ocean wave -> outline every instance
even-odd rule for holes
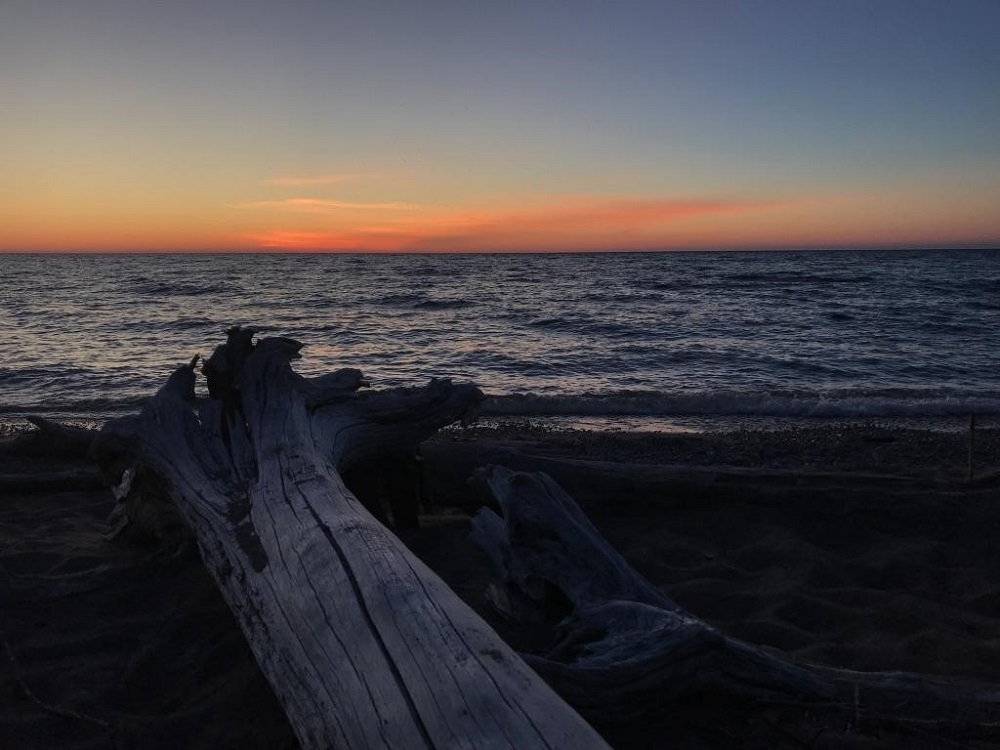
[[[424,299],[413,306],[422,310],[437,310],[460,309],[471,307],[475,302],[464,299]]]
[[[489,396],[480,410],[487,416],[751,416],[818,418],[860,418],[958,416],[973,413],[985,415],[1000,415],[1000,393],[972,394],[931,391],[910,391],[893,389],[882,391],[811,392],[803,391],[706,391],[669,393],[628,391],[578,394],[545,394],[523,393]]]
[[[63,379],[100,373],[99,369],[83,367],[28,367],[10,368],[0,367],[0,384],[11,386],[26,383],[34,383],[40,380],[53,379],[58,378]]]
[[[424,263],[412,263],[406,271],[407,274],[415,276],[437,276],[449,273],[448,269],[436,264],[432,260]]]
[[[413,305],[425,299],[424,294],[417,292],[402,292],[398,293],[391,293],[372,298],[371,302],[377,305]]]
[[[660,291],[674,291],[690,289],[693,283],[690,279],[678,279],[669,281],[649,281],[644,284],[645,288]]]
[[[146,280],[139,280],[131,286],[130,292],[135,295],[144,296],[169,297],[176,296],[204,296],[222,293],[233,293],[233,288],[229,283],[217,282],[208,282],[200,284],[182,281]]]
[[[807,284],[859,284],[871,282],[874,277],[864,274],[819,274],[794,271],[787,271],[775,270],[761,273],[757,272],[734,273],[720,278],[718,283],[721,287],[732,282],[774,284],[778,283]]]
[[[144,334],[174,330],[201,330],[206,329],[221,332],[225,331],[225,324],[208,318],[186,317],[179,318],[167,318],[156,320],[128,320],[117,323],[114,327],[119,331],[127,333],[140,333]]]
[[[835,322],[845,322],[855,320],[856,316],[846,312],[838,311],[831,311],[826,313],[827,320],[828,319]]]
[[[552,316],[529,319],[525,324],[528,328],[564,333],[583,334],[590,336],[597,336],[624,339],[630,339],[643,336],[644,332],[641,327],[631,323],[597,319],[580,316],[573,318]]]
[[[142,398],[119,399],[111,398],[94,398],[62,401],[58,400],[42,403],[30,403],[18,404],[0,403],[0,415],[22,417],[27,415],[54,416],[65,416],[86,418],[118,416],[138,412],[149,397]]]
[[[969,300],[966,304],[971,308],[980,310],[993,311],[1000,310],[1000,300],[994,302],[979,300]]]

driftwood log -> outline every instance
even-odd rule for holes
[[[422,389],[358,392],[364,381],[359,370],[344,370],[310,380],[294,373],[290,365],[302,345],[287,338],[265,338],[254,344],[250,330],[235,328],[206,365],[211,396],[195,398],[196,361],[177,369],[139,416],[108,423],[95,444],[95,456],[135,507],[156,488],[170,497],[196,538],[202,558],[233,612],[304,748],[604,748],[606,743],[461,600],[362,507],[341,478],[341,472],[379,456],[412,452],[418,440],[457,418],[482,397],[478,389],[437,379]]]
[[[843,712],[855,724],[939,737],[946,744],[955,738],[1000,740],[1000,686],[900,672],[868,673],[792,662],[778,651],[756,647],[725,635],[685,610],[636,572],[595,528],[571,497],[544,473],[527,473],[494,466],[479,470],[476,481],[487,488],[500,512],[484,507],[473,520],[472,538],[484,549],[502,575],[500,581],[491,585],[487,595],[494,607],[511,620],[529,623],[556,622],[556,644],[546,653],[525,658],[569,702],[597,726],[617,725],[638,719],[651,720],[677,709],[679,699],[711,695],[722,704],[785,705]]]
[[[93,430],[61,424],[39,416],[27,416],[26,419],[36,428],[0,440],[0,452],[20,456],[37,456],[67,458],[87,458],[97,430]]]
[[[99,472],[86,460],[97,431],[61,424],[42,417],[30,416],[25,418],[35,427],[0,439],[0,457],[10,457],[9,465],[0,475],[0,492],[7,493],[38,492],[53,492],[105,488],[105,483]],[[48,459],[67,459],[70,466],[63,464],[55,469]],[[38,467],[44,467],[45,471],[29,470]]]

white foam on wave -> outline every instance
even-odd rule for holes
[[[704,391],[676,393],[634,392],[553,395],[526,393],[491,396],[483,403],[482,414],[496,416],[755,416],[810,418],[862,418],[954,416],[971,414],[1000,415],[1000,393],[972,394],[933,392],[807,392]]]

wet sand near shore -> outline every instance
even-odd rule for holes
[[[523,424],[444,431],[434,442],[441,445],[495,444],[532,454],[640,466],[734,467],[792,472],[879,475],[890,480],[771,486],[748,479],[740,485],[675,492],[653,487],[612,497],[578,497],[591,519],[632,564],[680,604],[727,634],[780,650],[798,660],[864,670],[903,670],[989,680],[1000,674],[1000,563],[993,546],[1000,530],[1000,491],[987,477],[1000,461],[1000,440],[995,430],[977,434],[977,474],[987,478],[977,487],[966,487],[967,435],[858,426],[765,433],[651,434],[565,432]],[[0,632],[4,644],[0,672],[0,745],[23,748],[297,747],[284,716],[192,545],[167,555],[133,541],[105,539],[111,494],[100,489],[33,489],[27,481],[0,489]],[[889,734],[801,711],[787,713],[708,705],[679,707],[672,718],[651,727],[607,728],[615,747],[803,747],[856,747],[939,746],[919,735]],[[491,574],[485,557],[467,539],[468,515],[441,504],[422,518],[422,528],[401,537],[518,649],[544,649],[546,635],[512,628],[487,609],[483,589]],[[0,477],[38,477],[89,468],[84,461],[0,457]],[[991,747],[990,742],[963,740],[960,746]]]
[[[649,432],[555,429],[540,419],[446,428],[439,437],[505,443],[520,450],[547,455],[626,463],[696,466],[724,466],[763,469],[857,473],[877,473],[951,481],[967,479],[969,462],[969,433],[963,429],[930,430],[876,423],[837,423],[772,429],[747,429],[716,431]],[[1000,427],[977,428],[974,439],[974,469],[977,477],[1000,469]]]

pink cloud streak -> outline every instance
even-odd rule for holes
[[[774,201],[639,199],[576,199],[552,206],[516,211],[456,211],[396,219],[380,224],[310,232],[281,230],[245,235],[246,239],[261,247],[275,249],[385,251],[491,251],[625,249],[632,247],[647,248],[668,242],[670,225],[686,220],[715,215],[741,213],[783,205]]]

